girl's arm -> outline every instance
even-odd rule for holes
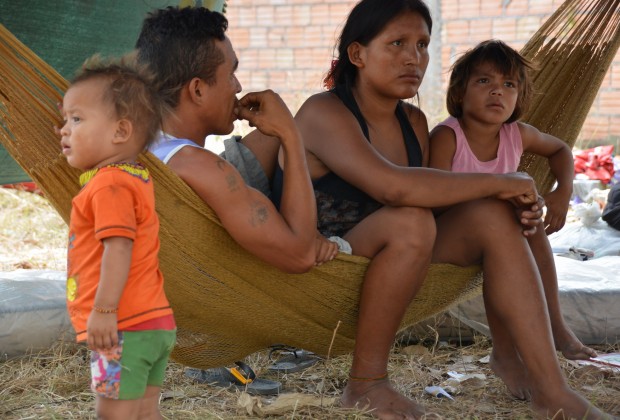
[[[544,197],[547,208],[547,212],[544,219],[545,231],[549,234],[558,231],[564,226],[569,204],[573,189],[574,168],[574,164],[572,152],[567,144],[558,138],[540,131],[531,125],[519,123],[519,128],[522,136],[524,152],[530,152],[547,158],[552,174],[556,177],[557,183],[557,187],[551,192],[545,195]]]
[[[131,264],[133,240],[123,237],[110,237],[102,240],[104,249],[102,257],[100,277],[94,302],[94,307],[87,321],[87,342],[90,349],[99,351],[112,348],[118,344],[117,325],[117,315],[118,305],[128,277]],[[97,309],[105,311],[100,313]]]
[[[437,126],[430,132],[430,156],[429,167],[439,169],[450,171],[452,170],[452,165],[456,149],[456,140],[454,132],[452,129],[446,126]]]
[[[456,174],[446,171],[428,168],[412,168],[395,165],[383,157],[366,139],[356,119],[337,97],[329,93],[323,93],[311,97],[301,108],[296,117],[300,129],[308,152],[311,175],[314,179],[330,170],[351,184],[362,190],[381,203],[392,206],[406,206],[432,208],[451,205],[479,198],[492,196],[502,199],[514,199],[522,204],[535,203],[537,194],[533,180],[525,174],[506,174],[502,175],[482,174]],[[421,118],[427,123],[420,111]]]
[[[452,129],[446,126],[437,126],[431,131],[429,141],[430,145],[429,150],[430,150],[429,167],[448,171],[452,171],[452,165],[455,153],[456,153],[456,140],[454,132]],[[449,206],[444,206],[433,210],[436,215],[440,214],[449,208]]]

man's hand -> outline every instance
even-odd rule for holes
[[[325,262],[333,260],[337,255],[339,251],[338,245],[334,242],[330,241],[325,237],[318,232],[317,231],[316,242],[316,259],[315,266],[319,266]]]
[[[289,133],[297,130],[292,114],[279,95],[270,90],[259,92],[250,92],[238,101],[238,106],[235,111],[238,118],[247,120],[251,126],[255,127],[265,135],[277,137],[281,139],[285,139],[289,137]]]

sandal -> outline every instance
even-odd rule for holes
[[[269,353],[269,357],[273,362],[268,368],[268,370],[284,373],[284,374],[297,372],[306,369],[315,364],[320,360],[320,357],[309,351],[281,345],[273,345]],[[274,354],[281,356],[277,360],[273,361]]]
[[[185,375],[200,383],[228,388],[233,387],[254,395],[270,395],[279,394],[282,386],[280,382],[265,379],[257,378],[255,372],[245,363],[238,361],[234,363],[239,367],[226,368],[226,367],[213,368],[204,370],[193,368],[186,368]]]

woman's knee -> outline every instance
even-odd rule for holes
[[[427,209],[404,207],[384,207],[366,218],[344,237],[351,244],[354,254],[372,258],[378,253],[388,249],[400,252],[407,252],[414,251],[416,255],[422,257],[426,254],[430,256],[436,236],[436,230],[435,221],[431,211]]]
[[[456,207],[450,212],[441,217],[448,220],[447,226],[457,224],[468,228],[480,235],[487,233],[491,235],[496,235],[502,233],[508,233],[520,231],[520,225],[519,225],[515,208],[508,202],[504,200],[492,199],[482,199],[469,202]],[[443,220],[438,223],[442,224]]]
[[[483,217],[479,217],[476,224],[478,226],[485,226],[487,231],[492,235],[501,234],[511,235],[509,234],[520,234],[522,228],[518,220],[516,210],[512,204],[504,200],[491,199],[483,200],[479,203],[480,208],[477,212]]]
[[[401,246],[409,248],[424,249],[432,250],[437,231],[435,221],[431,211],[423,208],[403,207],[391,208],[391,213],[384,227],[385,231],[388,235],[389,245]]]
[[[437,222],[438,233],[433,254],[433,262],[446,262],[461,265],[477,264],[481,263],[487,251],[497,248],[499,241],[507,246],[513,246],[518,243],[525,242],[521,227],[518,222],[514,207],[506,201],[494,199],[483,199],[461,204],[452,208],[438,217]]]

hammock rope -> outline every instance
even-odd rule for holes
[[[150,170],[154,180],[157,210],[160,218],[160,265],[165,278],[166,292],[174,309],[178,327],[178,341],[172,357],[180,363],[201,368],[221,366],[276,343],[300,347],[324,355],[329,351],[334,331],[339,324],[331,350],[332,355],[351,352],[354,342],[359,293],[368,262],[366,258],[341,254],[336,259],[305,274],[287,275],[246,252],[230,238],[211,209],[179,178],[155,157],[147,153],[140,158]],[[543,130],[562,138],[572,147],[608,67],[618,47],[618,26],[619,0],[568,0],[541,28],[524,49],[524,54],[537,63],[540,70],[534,81],[538,93],[525,120]],[[79,190],[77,171],[69,166],[60,152],[59,141],[52,128],[60,124],[57,105],[68,83],[10,34],[4,27],[0,26],[0,142],[40,187],[63,219],[68,222],[72,198]],[[422,288],[409,308],[401,326],[405,328],[444,311],[450,306],[480,294],[482,282],[479,266],[459,267],[447,264],[433,264]],[[524,158],[522,166],[544,186],[549,172],[546,162]]]
[[[522,119],[542,131],[563,139],[572,149],[592,104],[620,45],[620,0],[569,0],[564,2],[554,14],[550,16],[520,52],[535,63],[539,70],[533,77],[535,97],[530,106]],[[530,154],[525,154],[521,162],[521,169],[525,170],[536,179],[539,190],[545,192],[551,189],[555,181],[550,171],[546,159]]]

